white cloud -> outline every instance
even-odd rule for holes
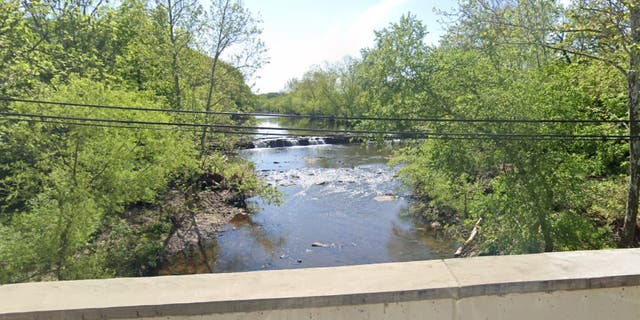
[[[399,9],[409,1],[407,0],[382,0],[349,21],[340,22],[327,28],[324,35],[316,35],[310,34],[304,39],[277,39],[271,36],[265,39],[270,48],[271,63],[258,72],[261,78],[257,82],[257,89],[261,92],[277,91],[283,88],[288,80],[294,77],[299,77],[313,66],[328,61],[332,62],[341,60],[346,55],[358,55],[360,49],[372,46],[374,38],[373,31],[384,27],[396,17],[391,14]]]
[[[325,57],[323,60],[335,61],[340,59],[346,55],[358,55],[360,49],[372,46],[374,39],[374,30],[385,27],[393,17],[390,14],[403,6],[408,0],[384,0],[372,6],[358,16],[346,26],[335,26],[330,29],[324,39],[320,44],[321,48],[325,48]]]

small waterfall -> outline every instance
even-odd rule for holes
[[[352,142],[350,137],[346,136],[332,136],[330,137],[297,137],[275,138],[262,138],[258,139],[253,142],[253,148],[277,148],[288,147],[303,146],[328,145],[347,144]]]
[[[305,142],[306,143],[309,145],[322,145],[326,144],[325,139],[322,137],[310,137],[312,138],[307,138]]]

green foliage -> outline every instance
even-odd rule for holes
[[[288,82],[286,92],[265,94],[260,97],[259,108],[264,111],[313,115],[335,117],[346,117],[362,115],[363,108],[359,100],[363,90],[359,67],[359,61],[350,57],[339,63],[315,67],[300,79],[293,79]]]
[[[204,166],[206,172],[210,175],[220,177],[215,186],[209,186],[218,189],[234,191],[235,197],[235,201],[244,203],[244,200],[253,196],[259,195],[268,201],[275,203],[280,203],[280,194],[276,187],[272,187],[267,185],[254,174],[255,170],[254,164],[243,159],[231,159],[227,156],[214,154],[206,158]]]
[[[155,216],[150,212],[140,212],[141,218],[126,220],[123,216],[128,206],[138,203],[154,204],[170,183],[184,176],[186,171],[192,176],[200,173],[193,141],[187,133],[148,129],[131,130],[22,121],[17,121],[2,127],[2,153],[10,156],[2,158],[0,186],[3,247],[0,251],[2,282],[17,282],[31,280],[90,278],[118,275],[122,276],[143,275],[153,268],[163,253],[165,239],[171,231],[171,221],[166,217],[161,217],[156,224],[147,222]],[[163,104],[150,92],[132,92],[110,89],[103,85],[86,80],[78,79],[44,94],[45,99],[70,102],[164,108]],[[172,122],[171,115],[149,112],[51,106],[16,103],[9,110],[22,113],[37,113],[69,117],[98,118],[160,122]],[[261,190],[267,190],[255,176],[253,168],[247,164],[214,156],[220,159],[211,170],[225,177],[225,188],[237,193],[238,201]],[[112,230],[103,236],[105,230]]]
[[[628,118],[625,77],[611,66],[610,60],[620,61],[617,52],[605,52],[600,59],[587,60],[583,58],[622,42],[622,38],[611,40],[612,29],[601,35],[576,38],[600,27],[593,24],[609,16],[626,16],[624,12],[610,12],[609,6],[596,0],[587,6],[601,8],[582,17],[578,6],[567,11],[552,1],[526,1],[522,2],[473,0],[461,2],[454,22],[438,47],[424,45],[426,27],[410,13],[377,33],[375,45],[362,51],[362,59],[350,64],[356,89],[354,99],[340,99],[345,92],[342,75],[329,68],[317,68],[290,82],[288,92],[261,96],[261,108],[270,111],[342,116],[346,115],[409,118],[537,120],[553,119],[619,120]],[[399,121],[393,122],[362,121],[352,124],[364,129],[401,131],[405,130],[465,135],[462,140],[446,137],[415,142],[398,152],[394,162],[404,164],[400,174],[426,206],[422,214],[430,219],[442,220],[458,230],[470,229],[479,218],[483,218],[481,253],[500,254],[600,248],[614,246],[624,210],[623,181],[618,177],[628,171],[628,143],[613,140],[533,139],[540,135],[627,135],[629,130],[624,124],[604,123],[426,122]],[[589,25],[566,34],[558,32],[558,21],[568,13],[576,26]],[[340,101],[349,101],[351,113],[345,112]],[[589,15],[599,15],[597,19],[589,21]],[[606,25],[619,23],[611,19]]]
[[[564,250],[593,249],[612,246],[614,242],[612,224],[593,208],[598,195],[584,191],[600,184],[595,176],[622,173],[627,149],[622,141],[591,141],[515,139],[511,140],[499,136],[475,140],[429,140],[402,151],[396,161],[408,163],[401,171],[403,177],[432,208],[428,213],[432,218],[453,217],[470,229],[481,216],[483,221],[481,254],[506,254]],[[543,65],[523,64],[522,56],[513,53],[511,47],[489,46],[494,55],[488,55],[484,49],[450,42],[431,53],[424,64],[434,66],[430,85],[425,91],[435,92],[434,104],[423,109],[438,107],[441,117],[457,119],[619,119],[624,117],[624,110],[618,98],[622,89],[616,86],[617,77],[598,79],[603,67],[597,63],[576,65],[550,61]],[[440,123],[424,128],[439,132],[493,134],[561,134],[624,135],[626,131],[623,126],[608,124],[592,125],[540,123]],[[495,55],[501,56],[500,64],[496,64]],[[391,109],[402,108],[391,104]],[[432,211],[440,213],[434,217]]]
[[[592,216],[593,211],[583,204],[592,201],[593,195],[582,191],[591,183],[590,178],[594,173],[602,172],[603,158],[616,157],[610,150],[622,145],[618,142],[552,141],[525,139],[510,140],[494,138],[479,140],[432,140],[421,143],[420,147],[407,149],[397,161],[409,162],[401,171],[404,178],[436,209],[449,215],[456,214],[459,220],[472,226],[481,216],[485,221],[482,233],[485,240],[482,249],[484,253],[499,254],[523,253],[556,250],[592,249],[610,246],[612,242],[611,229],[597,224]],[[452,116],[458,118],[511,119],[569,119],[595,116],[587,106],[590,101],[580,87],[570,85],[574,73],[582,70],[564,65],[551,65],[546,68],[523,71],[511,74],[489,67],[490,61],[468,51],[461,54],[448,50],[445,55],[435,55],[443,73],[434,75]],[[484,124],[443,125],[437,129],[447,132],[514,133],[530,133],[600,134],[604,131],[613,134],[619,133],[618,128],[591,128],[570,124]]]
[[[47,64],[46,55],[35,49],[38,42],[38,37],[29,27],[28,21],[24,18],[23,14],[20,10],[20,1],[14,0],[0,2],[0,94],[5,95],[15,94],[19,92],[29,92],[35,90],[39,87],[38,80]]]
[[[108,230],[101,237],[98,242],[99,250],[105,258],[103,266],[110,270],[114,270],[118,276],[146,276],[150,274],[164,256],[164,247],[167,235],[171,234],[172,228],[171,217],[157,209],[133,208],[126,213],[106,219],[104,230]]]
[[[248,74],[265,61],[258,20],[236,0],[213,0],[207,16],[194,0],[158,1],[154,6],[142,0],[126,0],[114,6],[95,1],[27,1],[7,0],[0,3],[0,94],[81,103],[192,110],[245,111],[261,110],[342,117],[349,116],[461,119],[565,119],[620,120],[634,111],[625,81],[630,79],[638,50],[629,29],[632,5],[590,0],[564,8],[553,1],[461,1],[456,18],[438,47],[425,46],[426,26],[410,13],[375,34],[375,45],[362,51],[362,57],[314,68],[299,79],[291,80],[285,93],[263,95],[258,101],[245,82]],[[161,257],[167,236],[176,228],[171,215],[156,209],[161,196],[171,186],[191,190],[201,188],[232,192],[237,203],[257,193],[277,202],[277,192],[257,179],[252,165],[229,154],[235,140],[218,133],[119,128],[68,124],[68,120],[10,117],[0,124],[0,283],[43,280],[147,275]],[[533,139],[530,135],[627,135],[630,129],[621,124],[449,122],[354,122],[349,124],[364,129],[484,135],[481,139],[455,139],[448,137],[413,142],[398,152],[395,162],[405,164],[400,174],[427,206],[423,215],[467,228],[483,217],[481,254],[502,254],[612,247],[617,241],[617,229],[625,222],[625,174],[630,168],[629,145],[623,141]],[[165,122],[245,123],[252,120],[228,117],[1,102],[0,111],[68,117]],[[226,62],[219,59],[230,50],[241,54]],[[506,135],[526,135],[530,138],[507,139]]]
[[[436,112],[437,104],[431,90],[432,84],[430,80],[433,69],[430,58],[431,48],[425,45],[426,27],[415,16],[408,14],[401,17],[399,22],[392,24],[388,27],[376,32],[376,42],[374,48],[362,50],[363,57],[360,69],[364,91],[362,98],[367,108],[365,115],[372,116],[407,118],[430,116]],[[399,121],[376,125],[377,127],[392,130],[402,130],[412,127],[410,122]],[[428,100],[430,109],[423,107]],[[364,123],[362,127],[370,127],[369,123]]]
[[[202,154],[196,151],[198,132],[162,130],[167,128],[122,128],[128,124],[78,122],[72,118],[113,119],[121,121],[241,123],[248,120],[223,117],[206,119],[199,115],[11,102],[1,102],[2,112],[52,116],[57,118],[12,116],[0,122],[0,271],[0,283],[42,280],[144,275],[154,268],[164,251],[164,243],[175,227],[172,217],[158,209],[169,187],[194,191],[193,184],[212,172],[222,175],[225,185],[238,199],[261,192],[274,194],[255,177],[250,165],[233,157],[225,158],[215,149],[208,149]],[[242,66],[219,60],[219,55],[209,56],[201,49],[209,45],[201,39],[213,36],[213,29],[203,29],[204,11],[193,1],[176,0],[159,1],[154,4],[139,0],[126,0],[114,5],[98,1],[9,1],[0,2],[0,95],[83,104],[108,105],[162,109],[171,108],[194,110],[252,111],[256,100],[246,82]],[[246,35],[260,35],[253,21],[233,19],[214,26],[221,32],[236,30],[234,44],[243,44]],[[217,148],[232,148],[234,140],[217,133],[205,142]],[[246,9],[234,1],[233,10],[245,18],[251,18]],[[209,159],[217,159],[211,167],[201,166]],[[215,85],[214,95],[208,92]],[[210,18],[219,19],[216,12]]]
[[[157,194],[163,192],[176,173],[185,170],[196,170],[195,152],[188,138],[179,133],[145,129],[133,130],[23,121],[15,121],[3,127],[3,149],[16,158],[3,159],[1,185],[3,192],[3,206],[2,217],[5,224],[3,243],[28,240],[21,252],[26,258],[15,259],[2,256],[0,260],[7,264],[2,273],[8,278],[3,281],[19,281],[26,275],[31,279],[51,277],[65,279],[111,274],[108,268],[100,269],[96,261],[90,262],[82,257],[95,246],[95,236],[101,231],[104,221],[120,215],[129,203],[155,203]],[[153,95],[115,90],[87,80],[71,80],[70,84],[46,95],[48,99],[75,102],[160,108]],[[172,120],[164,114],[86,108],[56,107],[17,103],[11,106],[12,111],[24,113],[41,113],[62,116],[108,118],[165,122]],[[82,272],[87,263],[95,266]]]

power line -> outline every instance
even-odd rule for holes
[[[159,122],[128,120],[72,117],[22,113],[0,112],[0,115],[13,118],[9,120],[26,120],[24,118],[31,118],[27,121],[34,121],[75,125],[136,129],[147,129],[176,130],[176,129],[140,127],[139,125],[166,126],[201,128],[207,128],[216,129],[219,133],[274,136],[302,136],[313,137],[307,132],[322,133],[339,133],[352,138],[367,137],[374,134],[380,134],[393,137],[424,139],[442,138],[447,139],[459,138],[464,140],[475,139],[505,139],[520,140],[524,139],[541,140],[571,139],[578,140],[629,140],[630,136],[622,135],[586,135],[564,134],[529,134],[507,133],[486,133],[470,132],[466,133],[444,132],[411,132],[364,130],[335,130],[329,129],[295,128],[265,127],[218,124]],[[264,133],[257,130],[288,131],[296,131],[304,133],[295,135],[287,133]]]
[[[375,130],[354,130],[332,129],[301,128],[279,127],[270,127],[248,126],[220,124],[187,123],[173,122],[142,121],[136,120],[108,119],[62,116],[26,113],[6,112],[0,112],[0,115],[18,117],[38,118],[47,119],[67,120],[78,121],[99,122],[123,124],[134,124],[183,127],[210,128],[238,129],[259,130],[288,131],[305,132],[347,134],[386,134],[390,135],[417,134],[424,134],[421,132],[383,131]]]
[[[231,112],[201,111],[195,110],[164,109],[160,108],[137,107],[125,106],[90,104],[67,102],[49,101],[4,97],[0,97],[0,101],[8,101],[38,104],[46,104],[50,105],[74,107],[93,108],[116,110],[133,111],[155,112],[168,113],[200,114],[223,115],[233,115],[237,113]]]
[[[37,123],[55,124],[86,127],[108,128],[123,129],[141,130],[162,131],[176,132],[174,131],[194,133],[193,130],[182,128],[170,128],[154,127],[140,126],[126,125],[108,124],[85,122],[76,122],[57,120],[38,119],[34,118],[29,119],[19,118],[5,118],[0,120],[16,122],[20,121],[39,122]],[[260,135],[281,136],[290,137],[290,134],[280,133],[267,133],[253,132],[239,131],[217,130],[210,131],[208,132],[217,133],[248,135]]]
[[[305,114],[262,113],[260,112],[231,112],[219,111],[185,110],[141,107],[120,106],[112,105],[89,104],[69,102],[50,101],[4,97],[0,97],[0,101],[19,102],[37,104],[43,104],[72,107],[95,108],[117,110],[172,113],[185,114],[221,115],[245,117],[256,116],[288,118],[303,118],[325,120],[354,121],[383,121],[400,122],[398,121],[413,122],[444,123],[523,123],[534,124],[551,123],[568,124],[572,123],[577,124],[604,124],[608,123],[613,124],[628,124],[631,120],[619,120],[567,119],[458,119],[436,118],[409,118],[387,117],[350,117],[324,116]]]
[[[587,124],[627,124],[631,122],[627,120],[594,120],[588,119],[584,120],[574,119],[491,119],[461,119],[439,118],[409,118],[387,117],[350,117],[307,115],[272,113],[244,113],[248,115],[270,117],[299,118],[305,118],[323,120],[354,121],[363,121],[408,122],[444,123],[509,123],[532,124],[554,123],[563,124],[578,124],[582,123]]]
[[[33,118],[29,119],[19,118],[13,118],[9,117],[9,118],[0,119],[1,120],[16,122],[23,121],[51,124],[69,125],[73,126],[88,127],[107,128],[124,129],[141,130],[164,131],[168,131],[193,132],[192,130],[188,130],[183,128],[170,128],[150,127],[138,126],[126,125],[106,124],[86,122],[74,122],[57,120],[37,119]]]

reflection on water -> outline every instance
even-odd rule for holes
[[[421,222],[403,213],[408,210],[408,191],[403,189],[395,177],[395,169],[387,166],[390,149],[359,145],[328,145],[286,148],[272,148],[245,150],[242,155],[255,163],[259,174],[269,183],[279,188],[283,195],[284,204],[280,206],[271,205],[257,198],[248,201],[256,213],[249,217],[237,218],[224,228],[218,236],[204,247],[206,260],[199,250],[193,249],[172,259],[170,265],[163,267],[163,274],[207,272],[210,267],[214,272],[224,272],[330,266],[433,259],[450,257],[455,250],[455,242],[431,230]],[[271,119],[263,120],[262,126],[295,126],[296,123],[281,124]]]

